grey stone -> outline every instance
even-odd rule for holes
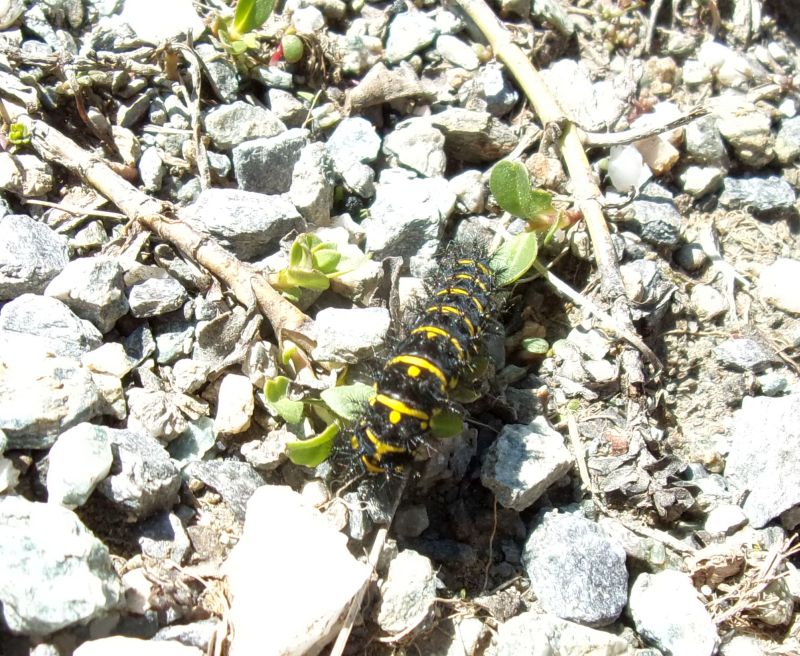
[[[409,168],[424,177],[435,177],[443,175],[446,167],[446,157],[444,151],[445,140],[442,132],[432,126],[426,118],[410,118],[398,124],[396,128],[385,137],[383,144],[383,151],[389,165]]]
[[[731,485],[741,492],[749,491],[742,507],[754,528],[762,528],[771,520],[800,503],[800,466],[797,444],[800,439],[800,394],[792,394],[776,398],[758,397],[745,397],[741,408],[734,413],[731,446],[726,462],[725,475]]]
[[[36,344],[47,352],[60,356],[78,358],[83,354],[96,348],[102,343],[102,335],[93,325],[79,317],[61,301],[50,297],[31,294],[24,294],[4,305],[0,312],[0,331],[6,331],[24,336],[41,338]]]
[[[354,363],[377,352],[381,352],[386,347],[391,320],[388,309],[377,308],[355,308],[349,309],[327,308],[320,311],[316,318],[316,333],[317,345],[311,356],[318,361],[346,363]]]
[[[151,101],[155,95],[155,91],[149,88],[146,92],[138,96],[134,101],[127,105],[122,104],[118,107],[116,117],[116,125],[126,128],[131,128],[141,120],[147,113],[149,109]]]
[[[636,579],[631,590],[629,608],[638,632],[643,638],[671,656],[712,656],[716,651],[719,641],[715,624],[700,600],[689,576],[676,570],[664,570],[654,574],[642,573]]]
[[[280,194],[288,192],[291,186],[294,168],[304,147],[309,143],[307,130],[294,128],[273,137],[255,139],[241,143],[233,148],[232,156],[236,180],[240,189],[267,194]]]
[[[776,361],[776,356],[764,346],[755,340],[745,337],[730,337],[715,347],[714,352],[716,358],[724,366],[739,371],[761,372]]]
[[[535,611],[527,611],[500,624],[497,634],[497,654],[504,656],[568,656],[574,648],[580,650],[578,653],[595,656],[644,656],[621,637],[564,620],[548,614],[541,614]]]
[[[151,330],[148,324],[143,324],[134,329],[124,340],[123,346],[132,366],[138,366],[148,358],[155,354],[156,344]]]
[[[721,96],[717,99],[719,103],[719,110],[718,128],[724,139],[732,146],[737,157],[745,164],[753,168],[761,168],[774,159],[775,155],[774,147],[775,137],[771,132],[771,118],[755,105],[736,99],[733,103],[725,104],[725,97]]]
[[[169,276],[149,278],[131,286],[128,292],[128,302],[131,314],[135,317],[140,318],[151,317],[170,312],[179,308],[188,300],[188,294],[180,282]]]
[[[191,543],[180,519],[173,513],[164,512],[156,515],[142,523],[139,527],[138,543],[144,556],[160,561],[169,560],[179,564],[183,563],[188,556],[191,549]]]
[[[284,196],[266,196],[261,193],[231,189],[209,189],[202,192],[195,203],[179,212],[182,218],[213,237],[243,260],[251,260],[269,254],[281,239],[293,229],[304,230],[305,224],[294,205]]]
[[[156,147],[144,148],[138,163],[138,167],[140,176],[144,189],[149,192],[155,192],[161,189],[163,180],[166,173],[166,168],[162,151]]]
[[[268,89],[269,106],[274,114],[285,126],[292,127],[301,127],[307,117],[309,112],[309,108],[303,101],[286,91],[274,88]]]
[[[675,259],[677,263],[687,271],[692,272],[698,271],[708,260],[701,244],[693,242],[682,245],[675,253]]]
[[[701,197],[718,189],[724,179],[725,171],[719,167],[709,166],[689,166],[684,171],[679,174],[678,179],[684,191],[695,198]]]
[[[218,627],[218,619],[212,618],[197,621],[186,624],[175,624],[161,628],[152,638],[153,641],[175,641],[185,645],[198,648],[204,653],[207,653],[210,645],[214,644]]]
[[[795,192],[787,181],[775,175],[762,178],[726,178],[723,182],[723,190],[720,196],[720,202],[724,207],[733,209],[744,208],[750,209],[755,216],[763,218],[775,218],[793,210],[796,197]]]
[[[483,177],[481,172],[476,170],[467,170],[457,175],[450,179],[449,184],[451,190],[456,196],[456,209],[459,213],[471,215],[472,214],[479,214],[484,211],[486,195],[486,188],[483,182]]]
[[[183,0],[164,5],[160,0],[125,0],[120,18],[131,27],[138,38],[151,43],[157,44],[191,32],[195,37],[201,35],[205,28],[201,18],[197,14],[191,2]]]
[[[779,258],[763,269],[759,277],[758,286],[761,297],[779,309],[796,314],[800,314],[800,291],[795,283],[800,277],[800,260],[786,258]]]
[[[3,563],[4,574],[0,579],[0,600],[5,623],[11,631],[28,635],[45,635],[73,625],[87,622],[117,608],[122,600],[121,584],[112,564],[107,549],[80,521],[70,510],[51,504],[34,503],[18,496],[1,496],[0,501],[0,559]]]
[[[607,535],[598,525],[577,514],[562,514],[554,511],[546,514],[531,533],[526,543],[522,560],[538,600],[546,610],[561,618],[593,626],[603,626],[616,621],[626,604],[628,576],[625,564],[626,554],[621,544]]]
[[[112,473],[98,485],[97,490],[122,511],[129,514],[137,520],[144,519],[158,511],[169,509],[176,503],[178,490],[181,482],[180,475],[163,446],[154,438],[138,434],[128,430],[98,427],[104,431],[111,446],[114,458]]]
[[[245,330],[248,320],[245,310],[238,306],[230,312],[220,315],[209,321],[199,321],[197,325],[192,359],[200,363],[207,363],[210,370],[221,366],[222,362],[233,352]]]
[[[24,196],[38,197],[48,194],[53,185],[53,178],[51,166],[37,157],[30,153],[13,154],[3,150],[0,154],[0,189]]]
[[[5,30],[11,27],[17,19],[21,16],[25,9],[25,4],[23,0],[4,0],[0,5],[0,30]]]
[[[681,216],[670,196],[663,193],[664,190],[657,185],[651,183],[644,188],[640,196],[632,204],[634,215],[634,228],[643,240],[656,246],[675,247],[680,243]]]
[[[88,499],[99,482],[108,475],[113,461],[111,449],[103,429],[87,423],[81,423],[59,435],[49,452],[49,464],[47,475],[48,502],[71,508],[82,506]]]
[[[564,445],[562,436],[552,429],[544,417],[538,417],[528,425],[505,425],[500,434],[490,447],[481,470],[481,483],[496,494],[499,503],[505,507],[520,511],[530,506],[545,492],[547,488],[566,474],[571,467],[572,457]]]
[[[436,48],[442,58],[454,65],[469,70],[474,70],[478,68],[480,64],[478,57],[473,49],[466,43],[457,37],[447,34],[442,34],[436,40]]]
[[[696,285],[691,289],[690,296],[691,302],[699,318],[706,321],[712,321],[725,313],[728,309],[728,303],[724,295],[709,285]]]
[[[248,501],[256,490],[265,484],[264,479],[249,463],[231,460],[213,460],[211,461],[195,461],[190,463],[184,468],[183,475],[186,479],[193,478],[197,479],[217,492],[239,520],[244,520]]]
[[[709,511],[704,524],[704,529],[712,534],[721,533],[727,535],[731,535],[746,524],[748,520],[743,510],[739,506],[732,504],[721,504]]]
[[[709,115],[698,119],[688,124],[685,128],[685,145],[687,153],[691,159],[701,165],[715,166],[726,170],[728,163],[728,155],[717,124],[717,117]]]
[[[190,354],[192,350],[194,335],[194,326],[184,321],[169,321],[156,327],[155,335],[156,345],[156,359],[159,364],[171,364],[180,358]]]
[[[791,117],[783,120],[780,128],[777,134],[775,145],[775,150],[778,161],[784,166],[791,163],[800,156],[800,117]]]
[[[325,146],[320,143],[312,143],[304,147],[297,162],[289,193],[289,197],[297,210],[308,223],[318,226],[326,226],[330,224],[330,211],[333,204],[334,187],[333,164]]]
[[[455,205],[455,196],[443,178],[420,179],[409,179],[404,172],[399,171],[400,175],[389,174],[385,172],[377,191],[370,215],[361,225],[366,233],[366,248],[376,260],[391,255],[408,258],[416,254],[426,243],[439,240],[445,224]]]
[[[409,631],[421,623],[432,610],[436,594],[436,578],[432,563],[429,559],[411,550],[403,550],[391,562],[381,591],[376,616],[377,622],[381,629],[391,634]]]
[[[41,293],[47,285],[68,263],[67,238],[59,235],[43,224],[25,215],[12,215],[0,217],[0,300],[12,299],[25,293]]]
[[[472,80],[465,82],[459,90],[459,97],[462,107],[466,109],[481,112],[485,111],[496,117],[501,117],[508,113],[517,103],[518,95],[513,86],[509,83],[504,74],[502,65],[495,62],[489,62],[479,70]]]
[[[239,88],[239,79],[236,67],[211,44],[200,43],[194,46],[203,61],[204,67],[216,95],[224,102],[234,102],[238,96]]]
[[[426,507],[421,504],[401,506],[397,512],[392,523],[393,530],[399,537],[414,538],[422,534],[429,527],[429,520]]]
[[[431,44],[438,34],[439,29],[435,22],[419,11],[401,13],[395,16],[389,27],[384,56],[389,63],[396,63],[408,57]]]
[[[286,131],[286,127],[272,111],[249,104],[243,101],[237,101],[230,104],[217,106],[206,114],[204,121],[207,133],[216,147],[223,150],[228,150],[242,143],[253,139],[273,137]]]
[[[168,444],[168,450],[173,459],[182,464],[197,460],[202,460],[205,456],[216,445],[216,434],[214,430],[213,421],[207,417],[200,417],[195,420],[188,422],[186,430],[179,436]]]
[[[346,166],[354,162],[369,163],[377,159],[381,145],[381,140],[376,131],[375,126],[365,119],[360,117],[351,117],[343,120],[333,132],[326,143],[327,148],[337,166]]]
[[[83,421],[88,421],[105,410],[105,402],[89,371],[74,358],[48,355],[47,350],[47,339],[0,330],[0,359],[5,369],[0,379],[0,429],[6,432],[9,449],[37,449],[50,447],[59,433]]]
[[[76,315],[92,323],[103,333],[109,332],[114,326],[117,320],[128,312],[128,303],[124,293],[123,270],[116,260],[100,257],[74,259],[50,282],[45,290],[45,295],[59,299],[66,304]]]
[[[453,107],[441,112],[431,115],[430,119],[433,125],[445,134],[445,150],[452,160],[467,162],[481,162],[494,161],[510,153],[518,143],[518,137],[509,127],[486,111],[473,111],[457,107]]]

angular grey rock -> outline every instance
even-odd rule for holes
[[[630,595],[629,608],[637,630],[640,635],[670,656],[712,656],[716,651],[719,641],[715,624],[699,598],[688,574],[674,570],[664,570],[654,574],[642,573],[635,580]]]
[[[108,475],[113,461],[111,449],[103,429],[87,423],[81,423],[59,435],[49,452],[49,464],[46,483],[49,503],[56,503],[71,509],[81,506],[86,502],[98,483]]]
[[[228,150],[248,140],[275,136],[286,131],[286,127],[272,111],[252,105],[243,101],[237,101],[230,104],[217,106],[206,114],[204,121],[206,131],[216,147],[223,150]]]
[[[499,503],[505,507],[520,511],[530,506],[545,492],[547,488],[566,474],[572,466],[572,456],[564,445],[562,436],[550,427],[545,418],[538,417],[528,425],[506,425],[488,450],[481,471],[481,483],[496,494]]]
[[[242,143],[233,148],[232,155],[235,175],[239,189],[267,194],[282,194],[290,190],[294,168],[302,150],[309,143],[308,130],[294,128],[273,137],[253,139]]]
[[[334,186],[333,165],[325,145],[320,143],[311,143],[302,150],[296,166],[289,193],[289,197],[292,203],[306,221],[316,226],[326,226],[330,224],[330,211],[333,204]]]
[[[497,653],[506,656],[566,656],[571,653],[573,647],[583,654],[597,656],[644,656],[621,637],[564,620],[549,614],[541,614],[535,611],[527,611],[500,624],[497,636]]]
[[[418,537],[427,529],[430,524],[429,519],[425,505],[421,504],[414,504],[399,508],[392,523],[393,529],[398,536],[407,538],[410,537]]]
[[[327,308],[317,313],[316,326],[317,346],[311,355],[315,360],[327,362],[354,363],[365,357],[384,350],[391,322],[390,313],[384,308],[353,308],[349,309]]]
[[[384,56],[389,63],[395,64],[431,44],[439,32],[439,28],[435,22],[419,11],[401,13],[396,15],[389,27]]]
[[[73,260],[50,282],[45,290],[45,295],[56,298],[65,303],[76,315],[92,323],[103,333],[109,332],[114,326],[117,320],[128,312],[128,303],[124,293],[123,270],[117,261],[102,257],[92,257]]]
[[[212,617],[206,620],[201,620],[185,624],[176,624],[164,627],[157,632],[153,637],[152,641],[176,641],[184,645],[199,648],[203,653],[207,653],[209,647],[216,638],[216,633],[218,629],[218,620]]]
[[[775,262],[765,267],[761,272],[759,277],[758,286],[761,297],[779,309],[796,314],[800,314],[800,290],[795,283],[800,277],[800,260],[787,258],[778,258]]]
[[[194,333],[194,324],[179,320],[166,322],[156,326],[155,338],[156,342],[156,359],[159,364],[171,364],[178,359],[191,353],[193,345]]]
[[[443,178],[420,179],[409,179],[406,172],[390,168],[391,174],[385,172],[377,191],[370,215],[361,225],[366,233],[366,247],[376,260],[391,255],[409,258],[416,254],[426,243],[439,240],[445,224],[455,205],[455,196]]]
[[[486,187],[483,182],[483,177],[481,172],[476,170],[467,170],[457,175],[450,179],[449,184],[451,190],[456,196],[456,208],[457,212],[470,215],[475,214],[480,214],[484,209],[487,192]]]
[[[389,633],[399,633],[409,631],[421,623],[432,610],[436,594],[436,577],[431,560],[411,550],[403,550],[391,562],[381,590],[376,615],[376,620],[381,629]]]
[[[449,157],[455,161],[476,162],[494,161],[510,153],[518,143],[519,138],[509,127],[486,111],[475,111],[454,107],[430,116],[431,123],[445,134],[445,149]]]
[[[732,534],[747,523],[747,517],[743,510],[739,506],[730,503],[726,504],[721,504],[711,510],[706,518],[704,525],[704,529],[712,534],[719,533],[727,535]]]
[[[733,100],[729,101],[727,96],[723,95],[715,98],[717,104],[718,122],[718,128],[725,141],[731,145],[737,157],[746,165],[753,168],[761,168],[774,159],[775,155],[774,147],[775,137],[771,130],[771,118],[766,112],[750,102],[742,101],[740,96],[733,96]]]
[[[158,511],[171,508],[177,502],[177,493],[181,483],[180,475],[167,452],[156,439],[138,434],[128,430],[99,427],[103,429],[111,446],[114,459],[112,473],[98,485],[97,490],[111,502],[137,520],[143,519]]]
[[[775,150],[778,160],[781,164],[786,165],[791,163],[800,156],[800,116],[784,119],[776,137]]]
[[[186,466],[182,475],[187,479],[194,478],[199,480],[216,491],[230,508],[238,519],[244,520],[248,502],[255,491],[266,483],[264,479],[249,463],[231,460],[212,460],[210,461],[195,461]]]
[[[767,367],[776,362],[776,356],[766,347],[757,341],[746,337],[730,337],[715,347],[714,354],[718,361],[725,366],[734,370],[758,372],[764,371]]]
[[[751,210],[755,216],[768,219],[777,218],[793,210],[796,197],[795,192],[787,181],[777,176],[769,176],[762,178],[725,178],[723,182],[723,190],[720,196],[720,202],[724,207],[734,209],[742,208]]]
[[[19,153],[12,155],[4,150],[0,155],[0,189],[19,195],[30,197],[44,196],[49,193],[53,185],[53,177],[51,167],[37,156],[29,153]]]
[[[232,102],[237,99],[239,90],[239,76],[235,65],[226,58],[221,56],[219,51],[213,44],[201,43],[194,46],[203,63],[205,71],[217,96],[225,102]]]
[[[669,193],[658,185],[651,183],[642,189],[642,193],[632,204],[634,214],[633,227],[643,240],[654,245],[673,248],[680,243],[681,217]]]
[[[509,83],[504,74],[502,65],[496,62],[489,62],[479,70],[473,79],[465,82],[459,90],[459,98],[463,108],[474,111],[486,112],[496,117],[502,117],[512,109],[518,100],[518,95],[513,86]]]
[[[141,524],[139,532],[138,543],[144,556],[160,561],[169,560],[179,564],[183,564],[191,549],[191,544],[188,536],[179,517],[173,513],[158,513]]]
[[[11,215],[0,218],[0,300],[12,299],[25,293],[41,293],[47,285],[66,265],[68,261],[67,238],[57,234],[45,225],[25,215]]]
[[[140,94],[137,98],[128,104],[122,104],[118,107],[116,115],[116,125],[125,128],[131,128],[141,120],[145,116],[149,109],[152,100],[156,95],[154,89],[147,89],[144,93]]]
[[[128,302],[131,314],[135,317],[140,318],[150,317],[168,313],[181,307],[188,299],[188,294],[180,282],[170,276],[156,278],[149,278],[130,287],[128,294]]]
[[[335,129],[326,143],[326,147],[338,167],[346,166],[354,162],[369,163],[376,160],[381,146],[381,139],[377,134],[375,126],[365,119],[360,117],[347,117]]]
[[[47,339],[0,330],[0,362],[5,371],[0,378],[0,429],[6,432],[9,449],[38,449],[50,447],[59,433],[83,421],[87,421],[104,412],[105,402],[89,371],[74,358],[47,355]]]
[[[134,387],[126,391],[129,409],[128,418],[128,428],[136,432],[154,437],[165,442],[169,442],[181,435],[187,428],[187,420],[177,404],[176,394],[156,389],[145,389]]]
[[[616,621],[626,604],[628,579],[625,550],[617,540],[611,538],[595,523],[578,514],[563,514],[553,511],[544,515],[527,540],[522,560],[538,600],[547,611],[561,618],[592,626],[603,626]]]
[[[209,189],[202,192],[195,203],[179,211],[179,216],[204,232],[212,236],[241,259],[252,260],[269,254],[281,239],[293,229],[303,231],[306,225],[294,205],[284,196],[266,196],[261,193],[231,189]]]
[[[149,192],[155,192],[161,189],[164,176],[167,171],[164,159],[164,154],[160,148],[154,147],[144,149],[138,163],[138,167],[139,173],[144,189]]]
[[[4,572],[0,580],[0,600],[4,619],[10,631],[35,636],[45,635],[76,624],[84,623],[118,608],[122,600],[121,584],[112,564],[106,547],[94,537],[71,511],[56,505],[31,502],[16,496],[0,496],[0,556]]]
[[[719,167],[707,166],[689,166],[684,171],[679,174],[678,179],[684,191],[694,197],[698,198],[712,192],[716,191],[723,181],[725,175],[725,171]]]
[[[276,117],[284,124],[289,127],[301,127],[307,116],[309,111],[309,107],[291,93],[278,89],[272,88],[268,90],[269,106]]]
[[[441,131],[432,126],[426,118],[411,118],[401,122],[385,138],[383,144],[383,151],[390,166],[405,167],[429,178],[443,175],[446,167],[446,157],[444,151],[445,140]]]
[[[49,297],[30,294],[24,294],[4,305],[0,312],[0,330],[27,336],[36,336],[42,339],[31,343],[36,343],[46,351],[55,355],[78,358],[83,354],[100,346],[102,342],[102,335],[94,326],[78,317],[63,302]]]
[[[794,394],[777,398],[757,397],[745,397],[741,408],[734,413],[731,446],[725,466],[725,475],[731,484],[741,492],[748,491],[743,508],[753,527],[760,528],[776,517],[800,503],[800,453],[796,447],[800,437],[800,394]]]
[[[726,149],[717,124],[717,117],[709,115],[691,122],[685,128],[685,145],[687,153],[693,161],[699,164],[727,169],[729,163]]]
[[[691,303],[695,310],[699,318],[705,321],[712,321],[725,313],[728,309],[728,303],[724,295],[709,285],[697,285],[691,289],[690,295]]]
[[[476,70],[480,64],[478,57],[473,49],[466,43],[457,37],[447,34],[442,34],[436,40],[436,49],[442,58],[454,65],[462,68],[466,70]]]

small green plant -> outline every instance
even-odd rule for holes
[[[313,233],[303,233],[295,239],[290,249],[288,266],[271,279],[271,284],[290,300],[297,303],[303,290],[324,291],[330,287],[330,281],[356,268],[366,260],[366,256],[359,258],[346,258],[340,253],[336,244],[331,242],[324,242]]]
[[[233,16],[218,17],[215,26],[215,32],[223,45],[233,56],[239,56],[245,53],[248,49],[255,51],[258,47],[258,40],[254,31],[261,27],[273,12],[276,0],[238,0],[235,11]]]
[[[17,146],[30,144],[31,136],[26,126],[20,123],[10,123],[8,139],[11,144]]]

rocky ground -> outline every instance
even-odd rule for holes
[[[800,519],[800,244],[797,240],[800,179],[800,27],[791,1],[506,0],[490,6],[503,24],[486,19],[487,6],[474,0],[370,3],[359,0],[288,0],[264,23],[238,35],[224,19],[233,12],[223,0],[0,0],[0,621],[0,654],[7,655],[392,653],[501,655],[750,656],[800,653],[800,589],[795,540]],[[502,211],[488,189],[489,173],[500,159],[524,162],[534,187],[548,191],[572,225],[541,241],[541,269],[504,290],[505,308],[484,341],[490,357],[460,436],[430,444],[413,475],[349,479],[327,461],[311,469],[287,460],[287,445],[320,434],[336,409],[327,391],[342,382],[367,381],[402,333],[401,307],[440,271],[436,256],[455,242],[478,254],[531,225]],[[298,272],[297,259],[315,250],[314,266]]]

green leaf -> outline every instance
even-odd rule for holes
[[[522,340],[521,347],[526,351],[533,354],[542,355],[547,353],[550,347],[548,341],[541,338],[527,338]]]
[[[291,267],[286,270],[285,279],[292,286],[318,291],[324,291],[329,288],[330,282],[327,276],[319,271],[308,269]]]
[[[335,414],[349,421],[354,421],[361,414],[370,397],[375,393],[371,386],[361,383],[353,383],[355,384],[333,387],[321,392],[320,397]]]
[[[536,233],[524,232],[511,237],[501,245],[490,261],[490,265],[497,275],[497,284],[501,286],[510,284],[523,276],[531,267],[536,259],[538,251],[538,242]]]
[[[30,134],[27,128],[27,126],[21,123],[14,122],[9,125],[9,141],[15,145],[25,145],[30,143]]]
[[[489,181],[490,189],[502,209],[515,216],[528,220],[534,220],[543,215],[550,216],[556,214],[552,204],[552,195],[544,191],[531,189],[530,177],[526,168],[520,162],[500,161],[493,169]]]
[[[462,433],[464,425],[463,419],[461,415],[455,412],[449,411],[443,411],[443,412],[433,415],[431,419],[430,426],[431,434],[435,437],[441,439],[456,437]]]
[[[291,381],[286,376],[276,376],[278,377],[266,381],[264,391],[267,406],[273,414],[277,415],[284,419],[287,423],[294,424],[300,423],[303,418],[304,405],[302,402],[289,399],[287,395],[289,385]]]
[[[341,254],[336,251],[335,247],[331,249],[327,248],[319,250],[315,250],[312,255],[313,259],[314,268],[325,274],[333,274],[341,259]]]
[[[287,63],[296,63],[302,59],[304,52],[304,48],[303,41],[296,35],[291,34],[283,36],[281,43],[283,48],[284,58]]]
[[[241,41],[245,44],[248,49],[254,50],[258,49],[259,45],[258,37],[253,33],[243,34]]]
[[[281,355],[281,361],[284,367],[288,366],[291,360],[294,355],[298,350],[297,345],[293,342],[289,340],[284,340],[283,345],[283,349]]]
[[[323,432],[316,436],[307,440],[291,442],[286,445],[286,451],[289,458],[294,464],[310,467],[315,467],[328,458],[332,450],[335,439],[339,432],[339,427],[335,424],[329,424]]]
[[[247,49],[247,44],[242,40],[235,40],[230,43],[231,50],[234,55],[241,55],[245,53]]]
[[[232,28],[235,33],[240,36],[260,27],[268,19],[274,8],[275,0],[239,0],[236,7]]]
[[[289,267],[299,267],[310,268],[312,261],[312,256],[310,250],[304,240],[299,237],[292,243],[289,256]]]

